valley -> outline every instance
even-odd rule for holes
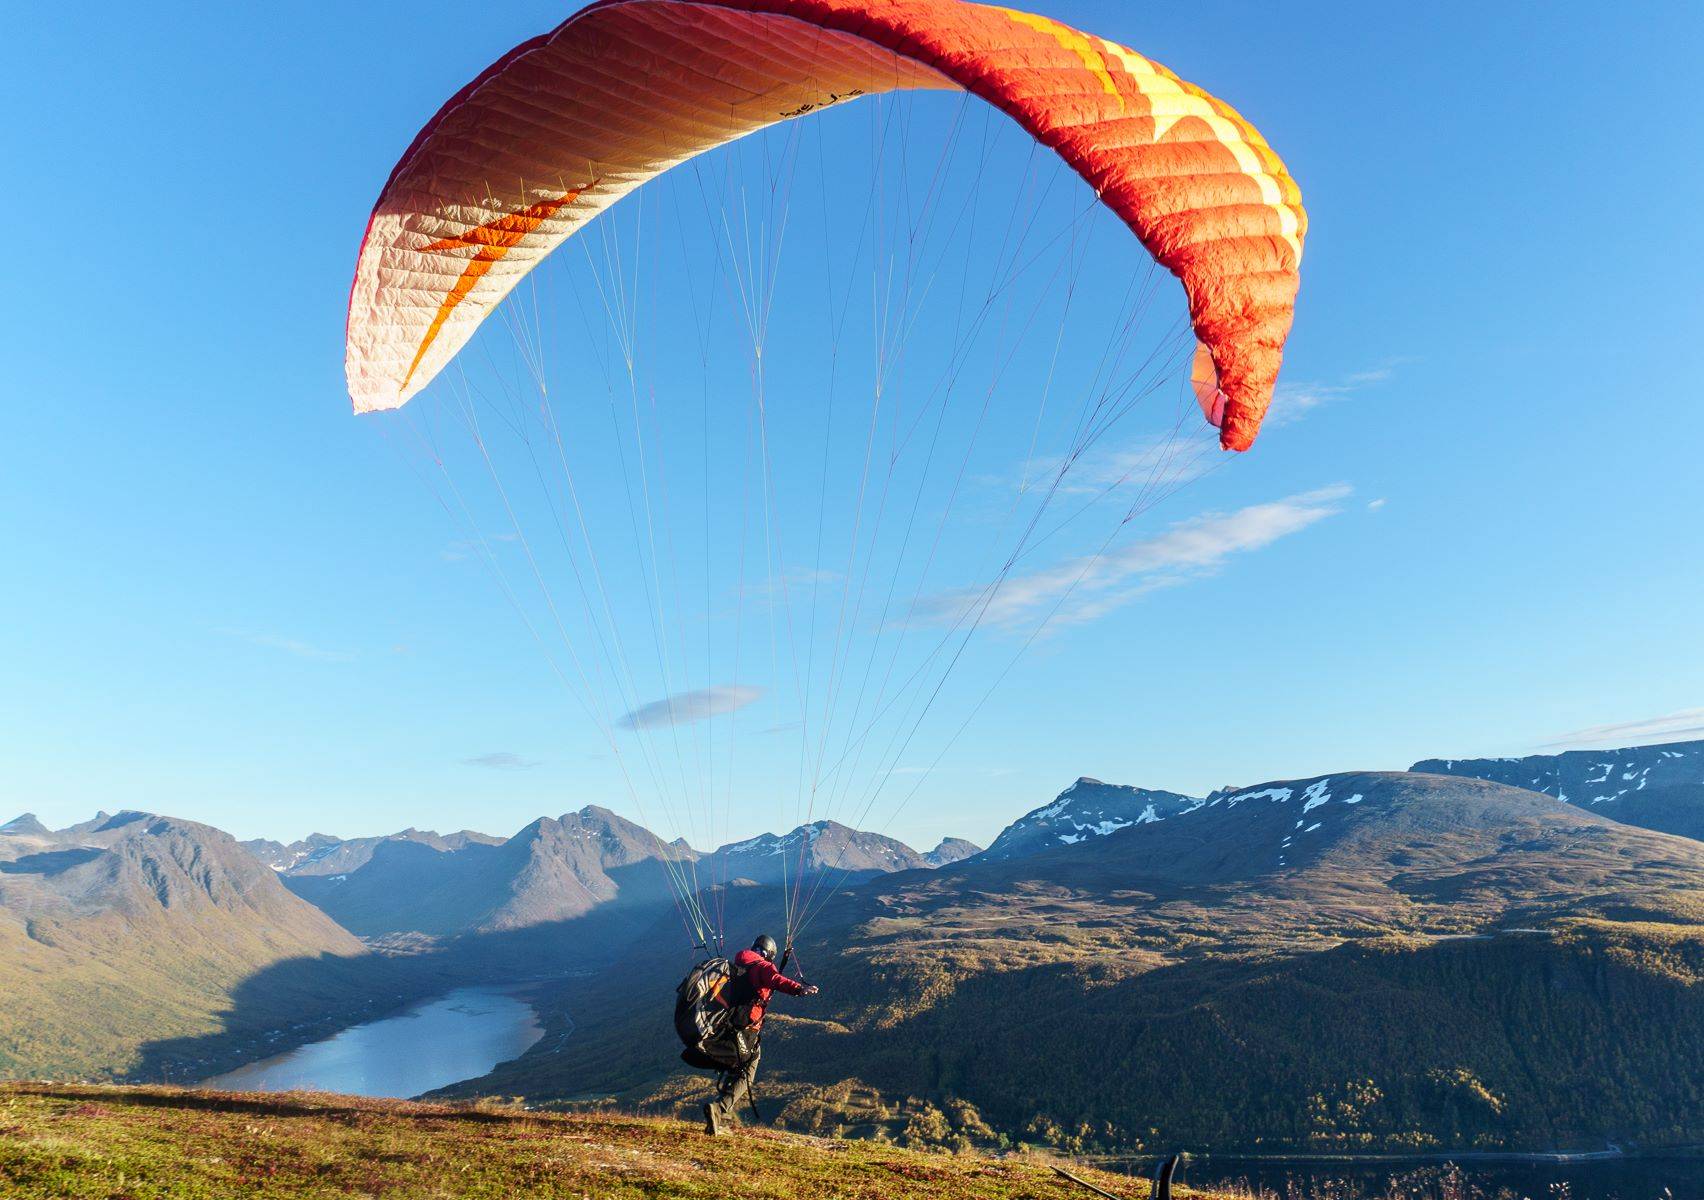
[[[14,1057],[13,1077],[51,1071],[139,1080],[201,1078],[465,987],[529,982],[543,1036],[484,1075],[441,1085],[445,1098],[509,1095],[571,1108],[613,1102],[640,1112],[689,1113],[704,1089],[702,1077],[681,1071],[661,1013],[691,957],[668,881],[682,871],[734,940],[795,918],[796,970],[824,989],[818,1000],[777,1004],[767,1044],[764,1101],[786,1128],[947,1147],[1037,1145],[1072,1154],[1152,1152],[1170,1146],[1268,1152],[1437,1152],[1679,1145],[1704,1140],[1704,1060],[1704,843],[1467,771],[1341,773],[1186,796],[1084,779],[1010,825],[984,852],[925,855],[890,839],[825,823],[698,852],[595,806],[532,823],[510,838],[462,832],[240,847],[215,831],[131,813],[57,835],[17,820],[3,828],[9,920],[80,898],[85,920],[178,921],[186,904],[72,885],[43,854],[94,858],[125,840],[176,839],[205,921],[263,903],[318,939],[279,949],[232,980],[183,973],[169,990],[221,1015],[194,1023],[150,1013],[154,1025],[67,1056]],[[202,868],[214,852],[186,849],[188,836],[214,847],[241,889]],[[1696,744],[1656,749],[1658,763],[1682,761]],[[800,890],[822,897],[809,911],[789,905]],[[284,1019],[288,996],[316,997]]]

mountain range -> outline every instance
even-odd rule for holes
[[[457,850],[471,844],[498,845],[505,839],[468,830],[445,835],[410,828],[391,835],[345,839],[322,833],[314,833],[288,845],[268,839],[253,839],[239,843],[249,852],[276,871],[296,875],[328,875],[346,873],[366,864],[380,845],[387,842],[404,841],[428,846],[439,851]]]
[[[888,874],[838,896],[799,940],[821,998],[777,1006],[768,1090],[787,1124],[810,1131],[902,1136],[892,1114],[938,1105],[949,1141],[981,1129],[1073,1150],[1176,1146],[1333,1151],[1593,1147],[1612,1141],[1680,1144],[1704,1134],[1704,1101],[1688,1081],[1704,1077],[1704,843],[1628,825],[1541,793],[1454,775],[1364,772],[1263,783],[1160,809],[1110,810],[1082,783],[1020,821],[1033,853],[977,856],[938,871]],[[491,1092],[672,1107],[695,1094],[644,1008],[596,1004],[595,987],[569,981],[555,999],[552,1020],[574,1022],[570,1044],[545,1043],[453,1094]],[[662,925],[623,966],[636,991],[665,993],[682,968]],[[773,897],[755,892],[729,897],[730,927],[773,927],[781,917]]]
[[[323,845],[280,871],[285,886],[364,938],[419,933],[438,937],[527,928],[568,921],[603,908],[606,920],[619,912],[645,922],[672,899],[671,882],[689,888],[740,881],[770,886],[794,882],[855,884],[886,872],[931,868],[976,853],[975,845],[952,838],[924,856],[898,840],[821,820],[782,835],[764,834],[702,854],[681,841],[669,842],[607,809],[595,805],[555,818],[540,818],[507,840],[466,832],[446,838],[411,830],[388,837]],[[256,848],[255,854],[268,853],[274,842]]]
[[[1704,742],[1670,746],[1517,760],[1427,760],[1426,771],[1339,774],[1185,795],[1083,779],[1008,826],[985,852],[951,838],[925,855],[892,839],[825,821],[700,852],[595,806],[531,823],[509,839],[403,831],[393,837],[238,843],[208,827],[132,813],[52,833],[27,816],[0,827],[0,929],[25,929],[38,911],[121,931],[118,943],[85,942],[78,966],[57,960],[6,979],[31,999],[21,1019],[0,1018],[0,1071],[123,1070],[141,1027],[191,1031],[171,1044],[172,1061],[205,1061],[218,1036],[192,1036],[225,1003],[226,1024],[258,1030],[308,994],[401,995],[432,980],[553,977],[540,1004],[549,1035],[523,1057],[450,1091],[571,1102],[601,1098],[671,1108],[702,1089],[679,1065],[659,1014],[690,957],[673,900],[681,883],[738,938],[794,920],[798,970],[824,987],[817,1000],[777,1006],[765,1083],[786,1124],[815,1131],[923,1138],[902,1115],[929,1110],[936,1141],[1027,1140],[1071,1150],[1177,1146],[1336,1150],[1525,1147],[1704,1141],[1704,991],[1704,843],[1675,834],[1703,811]],[[70,980],[97,967],[138,982],[129,993],[85,989],[83,1012],[188,1005],[191,1019],[150,1014],[49,1056],[40,1043]],[[124,845],[135,859],[165,857],[175,869],[110,871],[98,887],[73,874]],[[204,971],[189,947],[238,944],[248,956]],[[625,1003],[610,1005],[597,965],[620,956]],[[326,986],[352,968],[371,982]],[[163,938],[173,953],[138,961]],[[191,905],[185,877],[208,897]]]

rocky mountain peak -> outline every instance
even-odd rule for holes
[[[986,861],[999,861],[1021,857],[1060,845],[1068,845],[1108,835],[1133,825],[1161,821],[1201,806],[1206,801],[1177,793],[1123,785],[1112,785],[1084,776],[1061,792],[1052,803],[1027,813],[1007,827],[981,856]]]
[[[940,868],[981,853],[982,848],[963,838],[947,837],[941,840],[935,848],[922,856],[929,866]]]

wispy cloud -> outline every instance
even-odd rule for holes
[[[1661,716],[1626,722],[1594,726],[1559,735],[1539,745],[1545,749],[1611,749],[1631,745],[1681,740],[1704,735],[1704,707],[1681,710]]]
[[[320,662],[346,662],[354,660],[357,656],[352,652],[326,648],[297,639],[269,633],[257,633],[241,630],[226,629],[218,631],[227,636],[238,638],[256,646],[280,651],[295,657]]]
[[[706,689],[681,692],[641,706],[622,716],[617,723],[620,728],[637,731],[689,724],[734,712],[755,702],[763,695],[763,688],[740,685],[720,685]]]
[[[1091,449],[1066,466],[1062,458],[1036,458],[1025,464],[1020,487],[1026,491],[1046,490],[1058,479],[1058,493],[1066,495],[1100,495],[1128,486],[1171,487],[1185,484],[1207,473],[1215,465],[1216,433],[1207,431],[1198,436],[1167,438],[1146,438],[1119,446]]]
[[[462,765],[495,770],[526,770],[540,765],[538,761],[526,759],[516,753],[505,751],[498,751],[475,756],[462,760]]]
[[[1268,426],[1279,426],[1298,420],[1316,408],[1348,398],[1366,389],[1389,381],[1395,374],[1394,363],[1370,369],[1348,373],[1333,381],[1301,381],[1279,383],[1264,423]]]
[[[1264,548],[1340,512],[1352,489],[1346,485],[1336,485],[1225,513],[1207,513],[1172,525],[1166,532],[1091,558],[1078,558],[1004,581],[990,601],[985,591],[960,591],[939,595],[926,602],[926,614],[936,622],[952,622],[987,605],[983,623],[1010,630],[1028,628],[1032,622],[1048,617],[1055,626],[1094,620],[1147,593],[1211,575],[1235,555]]]
[[[1383,508],[1388,503],[1386,498],[1382,497],[1369,501],[1366,507],[1370,511],[1377,511]]]

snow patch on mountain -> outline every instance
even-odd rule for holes
[[[1034,810],[1010,824],[978,858],[990,862],[1022,857],[1058,846],[1070,846],[1105,837],[1134,826],[1157,823],[1191,812],[1205,804],[1205,799],[1162,791],[1110,784],[1084,776],[1062,791],[1052,802]]]
[[[1704,740],[1608,750],[1585,750],[1517,759],[1424,760],[1413,767],[1418,772],[1461,775],[1536,791],[1555,797],[1559,802],[1591,809],[1616,821],[1704,840]]]
[[[1636,791],[1704,783],[1704,741],[1603,751],[1572,751],[1556,755],[1536,755],[1518,759],[1421,760],[1412,769],[1417,772],[1463,775],[1542,792],[1568,804],[1570,795],[1586,797],[1585,803],[1595,806],[1613,804]]]
[[[1223,801],[1227,808],[1233,808],[1244,801],[1266,799],[1275,802],[1287,802],[1293,794],[1293,789],[1285,787],[1270,787],[1259,790],[1235,793],[1227,796],[1221,796],[1209,802],[1214,806]]]

